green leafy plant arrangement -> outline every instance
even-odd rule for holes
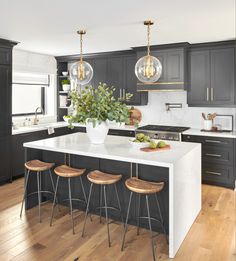
[[[68,79],[63,79],[61,82],[62,85],[65,85],[70,84],[70,80]]]
[[[125,101],[129,101],[133,94],[127,93],[125,99],[115,99],[114,94],[115,88],[107,86],[104,82],[103,84],[100,83],[97,89],[91,86],[86,86],[84,90],[82,90],[80,94],[78,91],[71,91],[70,94],[72,104],[74,113],[69,121],[69,127],[73,128],[72,123],[86,123],[86,120],[92,122],[94,127],[102,122],[109,120],[110,121],[115,121],[121,123],[128,123],[130,114],[129,113],[129,109],[125,103]]]

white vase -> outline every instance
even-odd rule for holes
[[[70,89],[70,84],[63,84],[62,87],[63,91],[69,91]]]
[[[86,122],[86,131],[89,138],[91,142],[91,143],[96,144],[103,144],[108,133],[109,127],[109,126],[107,122],[103,122],[99,123],[100,122],[96,122],[95,126],[93,126],[93,121],[92,123],[91,119],[87,119]]]

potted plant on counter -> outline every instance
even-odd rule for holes
[[[114,95],[115,88],[107,86],[105,83],[103,84],[100,83],[97,89],[91,86],[86,86],[84,90],[82,90],[80,94],[78,91],[72,91],[70,94],[72,103],[73,111],[73,115],[69,121],[70,125],[69,127],[73,129],[73,123],[82,123],[86,124],[86,131],[90,140],[94,144],[99,144],[104,143],[106,137],[109,129],[108,121],[114,121],[118,123],[129,123],[129,109],[124,102],[132,97],[132,94],[128,93],[126,95],[125,100],[115,99]]]
[[[70,80],[68,79],[63,79],[61,82],[63,91],[69,91],[70,89]]]

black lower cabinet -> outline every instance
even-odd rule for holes
[[[236,172],[236,144],[235,139],[217,137],[203,136],[187,135],[183,135],[182,141],[202,143],[202,182],[208,184],[217,185],[226,187],[231,188],[235,188]]]
[[[0,183],[7,181],[9,181],[11,178],[11,171],[10,167],[11,165],[10,160],[12,157],[12,155],[10,153],[10,136],[6,136],[1,138],[0,139],[0,157],[1,161],[0,174]]]
[[[117,188],[121,204],[123,218],[125,219],[126,215],[130,192],[125,185],[125,180],[137,174],[136,169],[137,165],[133,163],[131,169],[131,163],[105,159],[101,159],[94,157],[88,157],[76,155],[67,155],[68,164],[70,162],[71,166],[77,168],[85,168],[86,172],[82,177],[86,195],[88,196],[90,185],[91,184],[86,177],[89,172],[96,169],[113,174],[122,174],[122,179],[117,184]],[[165,226],[167,233],[169,228],[169,177],[168,168],[139,165],[138,170],[138,176],[145,180],[157,182],[160,181],[165,181],[165,189],[160,193],[158,193],[158,197],[165,222]],[[65,163],[65,155],[61,153],[49,151],[44,151],[33,149],[27,149],[27,161],[36,157],[42,160],[50,162],[55,162],[56,166]],[[99,185],[94,184],[91,196],[90,207],[91,212],[99,215],[99,210],[95,208],[98,207],[100,198],[101,188]],[[58,197],[60,204],[68,205],[68,201],[62,201],[68,198],[68,179],[61,177],[58,188]],[[79,178],[75,177],[71,183],[72,198],[79,198],[83,199],[83,194]],[[118,207],[118,205],[114,185],[108,185],[106,190],[107,194],[107,204],[114,207]],[[137,196],[135,193],[132,200],[130,212],[129,221],[130,224],[136,225],[136,216],[138,212]],[[36,175],[30,175],[29,185],[27,189],[27,194],[37,190]],[[156,204],[154,196],[150,196],[150,212],[153,217],[159,218]],[[43,190],[51,189],[50,179],[49,175],[42,175],[42,186]],[[37,197],[29,197],[26,202],[26,210],[38,204],[37,201]],[[140,214],[143,216],[147,216],[147,209],[145,203],[145,197],[141,198]],[[120,213],[111,209],[109,212],[109,218],[120,221],[121,220]],[[80,202],[74,202],[73,207],[85,211],[85,205]],[[163,232],[161,227],[158,222],[153,222],[152,227],[155,231]],[[148,222],[140,221],[140,226],[148,228]],[[56,176],[53,172],[53,178],[56,183]],[[105,216],[105,210],[102,211],[102,216]],[[47,194],[43,200],[48,200]]]

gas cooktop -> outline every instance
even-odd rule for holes
[[[155,131],[172,132],[177,132],[179,133],[189,129],[189,127],[173,126],[156,125],[148,125],[140,127],[139,126],[138,130],[151,131]]]

